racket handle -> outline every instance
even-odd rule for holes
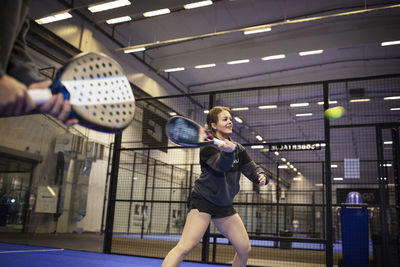
[[[218,146],[221,144],[225,144],[225,142],[216,138],[214,138],[213,141],[214,144]],[[235,146],[231,149],[221,149],[224,151],[229,153],[233,152],[236,148],[236,146]]]
[[[216,138],[214,138],[213,141],[214,144],[218,146],[218,145],[222,144],[226,143],[225,142]]]
[[[35,103],[35,104],[39,106],[43,104],[49,100],[52,96],[51,90],[46,88],[47,89],[32,89],[28,90],[28,94],[32,99]]]

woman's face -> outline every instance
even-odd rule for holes
[[[233,125],[232,118],[231,114],[228,111],[224,110],[218,114],[218,121],[217,123],[213,123],[213,127],[215,127],[217,138],[220,134],[223,137],[227,138],[232,132]]]

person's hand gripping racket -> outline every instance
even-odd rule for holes
[[[232,142],[227,139],[223,141],[220,141],[223,143],[218,144],[218,148],[223,151],[229,153],[233,152],[236,148],[236,144]]]
[[[56,78],[49,87],[51,89],[32,89],[28,90],[29,95],[42,112],[57,116],[63,121],[70,123],[78,123],[83,126],[91,129],[108,133],[118,133],[130,125],[134,117],[135,105],[135,100],[131,86],[121,66],[116,61],[104,54],[98,53],[81,53],[68,61],[57,73]]]
[[[37,107],[37,110],[44,114],[50,115],[56,118],[62,122],[67,126],[71,126],[76,124],[80,121],[76,118],[71,118],[70,116],[71,110],[71,106],[69,100],[64,100],[64,97],[62,93],[58,93],[53,95],[45,102]],[[28,88],[28,90],[32,89],[32,90],[44,88],[50,88],[52,81],[48,80],[43,81],[31,84]],[[46,90],[48,89],[43,89]],[[28,94],[29,96],[29,91]]]

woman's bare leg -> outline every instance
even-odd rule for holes
[[[181,238],[177,245],[169,252],[162,263],[162,267],[178,267],[179,265],[190,252],[194,248],[195,248],[203,236],[209,224],[212,216],[206,213],[200,212],[196,209],[192,209],[188,214],[183,231]]]
[[[249,238],[247,232],[243,223],[239,215],[236,213],[234,215],[222,218],[213,219],[214,224],[221,233],[230,240],[236,251],[232,264],[232,267],[245,267],[250,254],[251,248]]]

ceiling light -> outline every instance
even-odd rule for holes
[[[271,27],[292,24],[331,19],[335,17],[351,16],[352,15],[359,14],[367,12],[375,12],[388,9],[399,8],[400,4],[393,5],[381,6],[374,8],[364,8],[357,10],[349,12],[348,11],[344,12],[336,13],[332,14],[320,15],[313,17],[309,17],[289,20],[285,19],[272,23],[251,27],[239,28],[230,30],[214,31],[210,33],[205,33],[197,35],[191,36],[183,37],[161,41],[154,41],[150,43],[144,44],[146,47],[165,44],[168,44],[180,42],[183,40],[188,41],[197,39],[223,35],[238,32],[242,32],[246,30],[255,29],[263,27]],[[119,48],[115,50],[123,50],[123,48]]]
[[[392,167],[392,164],[388,163],[387,164],[383,164],[384,167]]]
[[[297,172],[297,168],[293,168],[293,171],[296,172]]]
[[[131,17],[129,16],[122,16],[124,17],[120,17],[107,20],[106,21],[107,24],[113,24],[129,21],[131,21]]]
[[[301,56],[312,55],[324,53],[323,52],[322,48],[321,50],[315,50],[309,51],[299,52],[300,57]]]
[[[166,69],[163,71],[167,72],[171,72],[182,71],[184,70],[184,67],[178,67],[176,68]]]
[[[400,109],[400,108],[390,108],[390,111],[399,111]]]
[[[204,110],[203,112],[204,114],[208,114],[209,112],[209,110]]]
[[[400,40],[396,41],[394,41],[382,42],[381,45],[384,46],[396,45],[400,44]]]
[[[285,162],[286,162],[286,159],[285,158],[281,158],[282,161]]]
[[[386,145],[390,145],[393,144],[393,141],[384,141],[383,143]]]
[[[290,104],[290,107],[300,107],[309,106],[309,103],[294,103]]]
[[[363,98],[365,99],[351,99],[350,101],[351,103],[362,102],[368,102],[371,100],[367,98]]]
[[[240,111],[249,110],[249,108],[247,107],[238,107],[236,108],[231,108],[231,111]]]
[[[213,63],[212,64],[208,64],[200,65],[195,66],[194,68],[198,69],[205,68],[214,67],[217,65]]]
[[[250,147],[252,148],[250,149],[261,149],[265,147],[262,145],[254,145]]]
[[[292,164],[289,162],[290,161],[286,162],[286,165],[290,166]]]
[[[331,168],[337,168],[339,166],[335,164],[333,164],[332,163]]]
[[[105,3],[99,4],[91,5],[87,8],[93,13],[94,13],[111,9],[113,9],[131,4],[131,2],[127,0],[116,0],[118,1],[113,1]]]
[[[289,167],[286,165],[279,165],[278,168],[281,169],[286,169]]]
[[[257,140],[262,141],[264,139],[259,135],[256,136]]]
[[[239,123],[243,123],[242,119],[238,117],[234,117],[235,120]]]
[[[303,179],[300,177],[294,177],[293,180],[296,181],[300,181]]]
[[[257,29],[253,30],[247,30],[243,32],[246,35],[259,33],[271,31],[271,28],[270,27],[266,27],[266,28]]]
[[[248,59],[243,59],[241,60],[230,61],[226,63],[230,65],[236,64],[249,63],[250,60]]]
[[[287,57],[283,54],[279,54],[279,55],[268,56],[261,58],[261,59],[265,61],[265,60],[269,60],[280,59]]]
[[[301,114],[296,114],[296,117],[300,117],[311,116],[314,114],[310,113],[303,113]]]
[[[288,166],[291,168],[292,170],[294,167],[292,164]]]
[[[343,177],[334,177],[333,180],[340,181],[344,180],[343,179]]]
[[[319,187],[323,187],[323,184],[315,184],[315,186]]]
[[[176,112],[170,112],[169,115],[174,116],[178,115],[177,114]]]
[[[58,13],[45,17],[35,20],[36,23],[41,24],[45,24],[53,22],[62,20],[67,19],[72,17],[72,15],[67,12],[69,11],[63,11],[59,13]]]
[[[339,102],[335,100],[327,102],[330,104],[336,104]],[[317,103],[318,105],[322,105],[325,103],[322,101]]]
[[[273,153],[277,156],[279,156],[279,152],[276,151]]]
[[[400,99],[400,96],[393,96],[389,97],[385,97],[384,100],[396,100]]]
[[[124,53],[132,53],[144,51],[147,49],[144,47],[140,47],[142,48],[130,49],[124,50]]]
[[[298,175],[302,175],[301,172],[297,172]]]
[[[259,106],[258,109],[272,109],[277,108],[277,105],[268,105],[264,106]]]
[[[151,17],[155,16],[162,15],[170,13],[170,10],[167,8],[164,9],[156,10],[143,13],[143,16],[146,17]]]
[[[210,0],[206,0],[208,1],[201,1],[188,4],[184,5],[184,8],[186,9],[190,9],[206,6],[211,5],[214,3]]]

